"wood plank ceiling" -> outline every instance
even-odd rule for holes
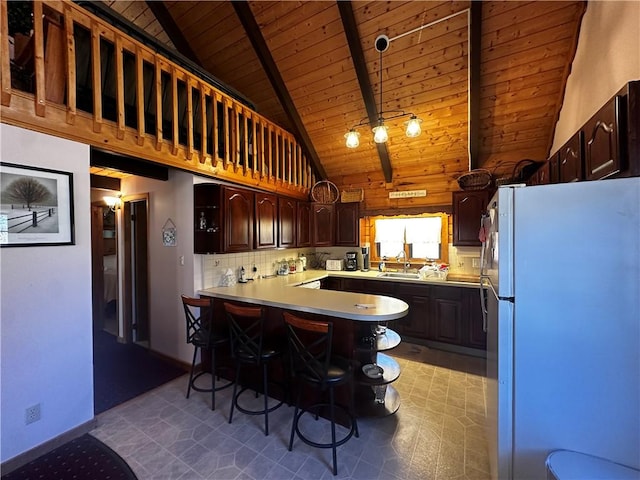
[[[256,105],[259,112],[300,138],[306,134],[326,176],[342,189],[365,188],[364,211],[368,213],[399,210],[427,210],[451,204],[451,192],[458,189],[456,178],[469,170],[469,103],[479,105],[478,123],[471,131],[477,131],[478,166],[495,171],[495,176],[509,175],[515,163],[523,159],[544,160],[548,157],[586,3],[571,1],[482,1],[478,98],[469,96],[470,1],[347,1],[339,7],[336,1],[252,1],[235,6],[230,2],[166,1],[160,24],[174,23],[173,37],[182,37],[205,70],[244,94]],[[346,6],[352,10],[359,39],[370,84],[379,110],[380,57],[373,44],[377,36],[384,33],[392,40],[382,59],[383,111],[400,110],[414,113],[423,120],[421,136],[411,139],[404,136],[404,118],[389,120],[388,158],[391,176],[386,179],[379,153],[368,126],[359,127],[361,145],[355,149],[345,148],[344,133],[367,117],[365,103],[347,39],[341,11]],[[163,42],[168,41],[149,18],[149,7],[139,9],[144,2],[104,2]],[[263,39],[283,84],[274,86],[249,38]],[[426,189],[428,196],[408,199],[388,199],[388,191]],[[247,33],[240,18],[247,6],[260,31]],[[447,16],[452,17],[398,39],[394,38]],[[295,113],[285,108],[280,88],[290,97]],[[127,15],[128,8],[138,16]]]

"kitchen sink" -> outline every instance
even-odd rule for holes
[[[392,272],[385,272],[377,275],[379,277],[384,278],[388,278],[411,279],[416,279],[416,280],[420,279],[420,275],[417,273]]]

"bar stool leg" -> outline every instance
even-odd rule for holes
[[[216,370],[215,353],[215,348],[211,348],[211,404],[211,411],[215,410],[215,374]]]
[[[330,402],[331,427],[332,441],[332,446],[333,468],[333,475],[336,476],[337,474],[337,464],[336,441],[335,416],[334,399],[334,392],[333,388],[329,388]]]
[[[229,417],[228,423],[231,424],[236,400],[237,387],[239,382],[240,377],[241,363],[237,363],[236,368],[236,376],[232,395],[230,412]]]
[[[190,375],[188,384],[188,388],[186,398],[188,399],[190,395],[190,392],[192,385],[194,374],[194,370],[196,358],[198,350],[198,347],[194,347],[194,352],[190,371]]]
[[[263,392],[264,400],[265,422],[265,436],[269,435],[268,411],[268,387],[267,368],[267,364],[263,362]]]

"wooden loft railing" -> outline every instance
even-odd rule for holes
[[[89,144],[107,150],[242,184],[304,198],[316,180],[312,167],[293,135],[287,132],[219,89],[69,1],[33,1],[33,35],[14,39],[14,52],[10,53],[8,9],[15,8],[4,0],[0,0],[0,50],[1,118],[3,122]]]

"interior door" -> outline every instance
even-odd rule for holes
[[[91,205],[91,217],[92,271],[92,297],[93,319],[93,325],[95,329],[104,329],[104,298],[103,294],[104,290],[103,261],[103,205]]]

